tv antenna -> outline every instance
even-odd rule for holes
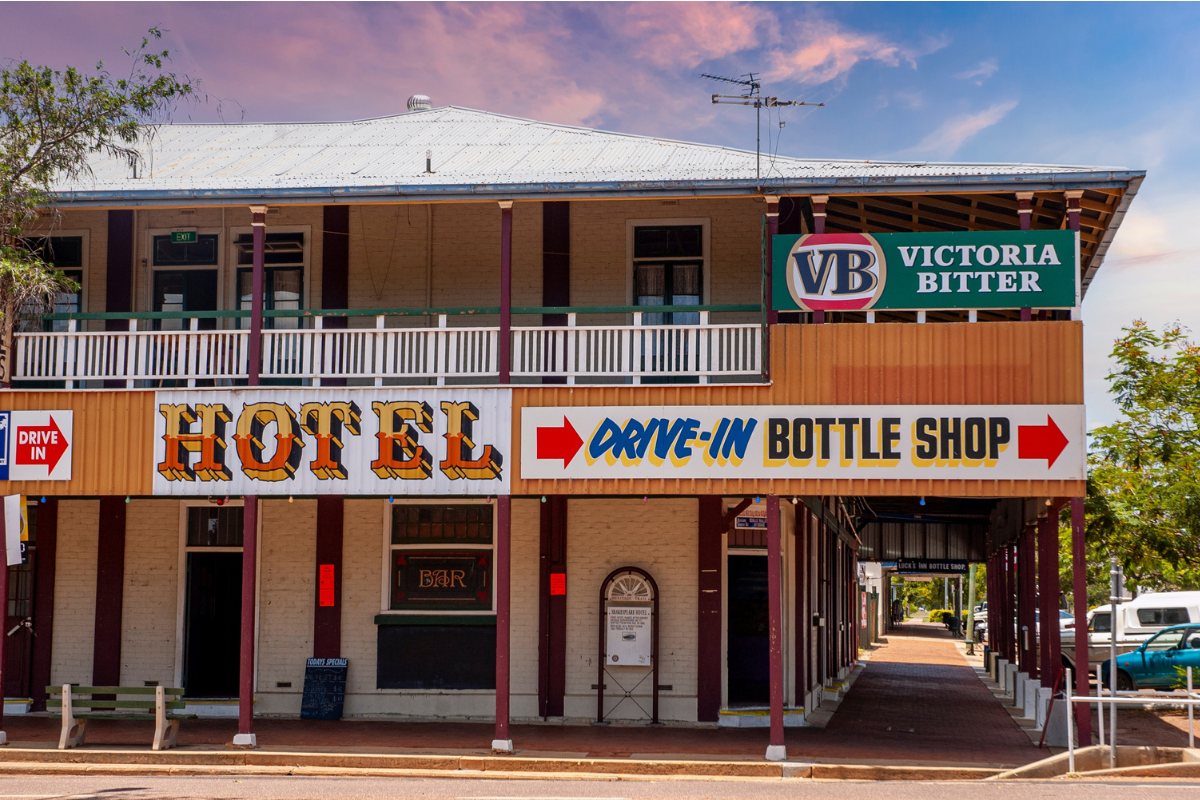
[[[761,180],[761,111],[762,107],[773,108],[791,106],[807,106],[824,107],[824,103],[812,103],[793,100],[782,101],[773,96],[762,97],[761,92],[762,85],[760,78],[751,71],[740,78],[733,78],[705,73],[701,73],[701,77],[716,81],[738,85],[744,87],[742,95],[731,95],[715,94],[711,96],[713,104],[730,104],[752,106],[756,109],[756,181]]]

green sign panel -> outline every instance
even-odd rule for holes
[[[197,243],[197,231],[173,231],[170,235],[170,239],[171,243]]]
[[[1000,308],[1075,308],[1079,302],[1079,239],[1075,231],[1042,231],[776,235],[773,240],[773,303],[775,310],[922,310]]]

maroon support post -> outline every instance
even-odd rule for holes
[[[1088,696],[1090,692],[1088,627],[1085,620],[1088,608],[1087,589],[1084,498],[1071,498],[1073,588],[1075,625],[1075,682],[1075,691],[1078,696]],[[1080,703],[1076,708],[1077,724],[1080,743],[1091,744],[1091,715],[1089,706]]]
[[[7,539],[4,510],[1,496],[0,498],[0,600],[3,600],[3,614],[0,614],[0,619],[6,621],[7,613],[8,581],[9,570],[7,563]],[[5,646],[8,637],[4,635],[6,631],[0,630],[0,745],[8,744],[6,734],[3,730],[4,690],[6,677],[5,672],[6,657]]]
[[[1020,226],[1020,230],[1028,232],[1031,228],[1031,223],[1032,209],[1031,204],[1033,196],[1033,192],[1018,192],[1016,195],[1018,199],[1018,213]],[[1021,321],[1030,321],[1032,318],[1032,311],[1029,307],[1020,309]]]
[[[727,528],[721,497],[715,495],[698,497],[698,564],[699,570],[697,608],[697,720],[703,722],[718,722],[721,704],[722,674],[722,614],[723,608],[722,591],[722,538]]]
[[[816,195],[811,198],[813,207],[814,227],[814,233],[819,234],[825,234],[826,210],[826,205],[828,201],[828,196],[822,195]],[[812,313],[812,322],[815,324],[823,324],[825,320],[825,314],[824,310],[817,310]]]
[[[255,626],[255,612],[258,514],[259,505],[257,496],[245,496],[243,513],[242,587],[241,610],[241,626],[239,684],[239,729],[233,740],[234,746],[254,748],[257,744],[253,730],[254,700]]]
[[[783,675],[781,547],[779,499],[777,495],[768,495],[766,500],[768,559],[769,629],[769,662],[770,742],[766,754],[767,761],[786,761],[786,749],[784,741],[783,708]]]
[[[1061,656],[1059,617],[1059,600],[1060,594],[1058,544],[1058,505],[1054,505],[1045,519],[1039,520],[1038,535],[1039,596],[1041,621],[1040,629],[1041,681],[1043,687],[1054,688],[1062,661]]]
[[[500,325],[498,347],[498,361],[499,383],[504,386],[510,383],[511,335],[511,261],[512,239],[512,212],[513,200],[499,201],[501,212],[501,268]]]
[[[340,495],[322,495],[317,498],[316,576],[318,589],[315,599],[313,639],[313,658],[341,658],[341,591],[343,579],[344,497]]]
[[[31,675],[31,692],[33,703],[32,711],[45,711],[48,697],[45,688],[50,684],[53,634],[58,504],[58,498],[48,498],[37,508],[36,529],[36,561],[34,583],[33,629],[35,633],[32,644]]]
[[[510,543],[511,499],[510,495],[497,496],[497,518],[495,551],[496,621],[496,695],[495,728],[492,751],[502,753],[513,753],[513,745],[509,729],[510,685]]]
[[[261,363],[264,280],[264,262],[266,206],[251,206],[253,233],[253,252],[251,318],[248,348],[248,386],[258,386]]]
[[[1027,525],[1020,540],[1018,556],[1018,623],[1019,660],[1020,669],[1032,678],[1038,677],[1037,651],[1036,594],[1036,544],[1035,526]]]
[[[766,196],[766,206],[767,238],[765,252],[766,252],[765,299],[768,325],[775,325],[778,321],[778,312],[773,306],[773,241],[778,232],[779,222],[779,196]]]

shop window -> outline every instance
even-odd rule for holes
[[[305,260],[304,233],[266,233],[264,244],[264,311],[300,310],[303,306],[303,279]],[[253,295],[253,234],[240,234],[236,237],[238,290],[240,310],[251,311]],[[264,328],[291,329],[300,327],[300,319],[296,317],[273,318],[264,318]],[[249,328],[249,318],[241,318],[240,327]]]
[[[492,506],[466,505],[459,506],[395,505],[392,511],[392,538],[390,596],[392,610],[492,610]]]
[[[187,533],[187,547],[243,547],[243,506],[208,507],[204,506],[190,506],[188,510]]]
[[[633,291],[635,304],[639,306],[698,305],[703,302],[703,227],[699,225],[676,226],[640,226],[633,229]],[[699,324],[699,313],[659,313],[643,312],[643,325],[676,324]]]

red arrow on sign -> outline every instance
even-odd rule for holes
[[[1046,426],[1018,426],[1018,458],[1023,459],[1047,459],[1047,469],[1053,465],[1068,443],[1068,440],[1055,423],[1048,414]]]
[[[537,459],[562,459],[564,468],[572,461],[575,455],[583,445],[583,441],[566,417],[564,415],[562,427],[538,427],[536,433]]]
[[[15,462],[18,465],[45,465],[51,473],[68,447],[68,442],[51,415],[49,426],[20,426],[16,427],[17,443]]]

